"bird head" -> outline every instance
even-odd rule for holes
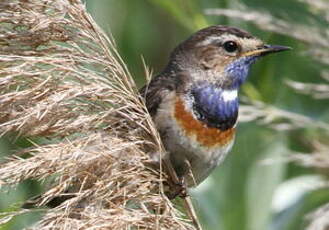
[[[193,82],[207,82],[213,85],[216,85],[221,88],[234,89],[238,88],[246,79],[251,65],[258,59],[268,54],[274,53],[290,49],[289,47],[265,44],[263,41],[253,36],[249,33],[240,29],[232,27],[216,25],[208,27],[197,32],[179,45],[174,51],[171,56],[172,63],[181,71],[188,72]]]

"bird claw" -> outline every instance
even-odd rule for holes
[[[183,179],[178,182],[172,182],[169,185],[169,191],[166,191],[165,193],[167,197],[171,200],[176,198],[178,195],[181,198],[185,198],[190,195],[188,195],[187,187],[185,181],[184,177]]]

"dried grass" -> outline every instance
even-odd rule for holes
[[[239,121],[243,122],[256,121],[260,124],[265,125],[269,127],[279,131],[300,129],[305,128],[315,128],[320,130],[324,130],[325,132],[329,133],[329,124],[324,122],[315,120],[308,117],[304,115],[296,113],[281,109],[271,105],[269,105],[259,101],[251,101],[244,98],[245,105],[240,106],[239,117]]]
[[[70,196],[70,198],[58,206],[47,210],[42,219],[30,229],[191,229],[195,229],[162,193],[161,186],[167,176],[145,166],[152,160],[147,153],[163,152],[160,140],[149,115],[140,99],[135,85],[129,72],[115,49],[115,44],[100,30],[79,0],[1,0],[0,8],[0,135],[15,133],[20,136],[28,137],[38,141],[40,137],[47,138],[49,144],[34,144],[31,148],[22,150],[13,157],[1,163],[0,174],[0,188],[9,185],[14,186],[27,179],[52,180],[47,189],[36,201],[36,206],[42,206],[57,196]],[[28,212],[25,210],[3,214],[0,223],[8,222],[13,216]]]
[[[327,205],[324,205],[308,216],[308,219],[311,220],[311,224],[305,229],[308,230],[327,230],[329,226],[329,204],[325,204]]]
[[[287,85],[294,89],[298,92],[302,94],[311,95],[313,98],[318,99],[328,99],[329,97],[329,84],[322,84],[309,83],[305,83],[294,81],[288,80],[290,81],[286,81]],[[328,82],[329,83],[329,79],[326,79]],[[325,74],[322,75],[325,76]]]
[[[328,146],[322,143],[318,142],[312,142],[311,144],[313,148],[313,150],[312,154],[298,153],[293,154],[289,156],[289,160],[297,162],[301,165],[305,166],[306,167],[311,167],[328,171],[329,167]]]

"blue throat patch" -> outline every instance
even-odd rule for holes
[[[192,95],[194,99],[193,109],[195,114],[199,120],[203,122],[209,127],[213,127],[217,128],[221,130],[226,130],[233,127],[237,121],[238,113],[239,102],[238,98],[232,100],[224,101],[222,94],[223,94],[223,90],[238,90],[240,86],[244,83],[248,75],[250,67],[257,59],[257,56],[249,56],[240,58],[230,64],[225,68],[224,72],[226,76],[228,84],[224,86],[216,86],[216,85],[204,82],[199,84],[194,87],[192,91]]]
[[[224,131],[228,129],[233,127],[236,122],[238,114],[238,109],[239,103],[238,98],[228,101],[224,101],[222,94],[223,90],[211,84],[205,84],[198,86],[192,90],[192,95],[194,99],[193,109],[195,114],[199,120],[205,123],[209,127],[214,127]]]
[[[230,64],[225,68],[224,72],[232,83],[229,87],[231,89],[238,89],[245,81],[248,75],[250,67],[257,59],[257,56],[249,56],[247,57],[243,57],[238,59]]]

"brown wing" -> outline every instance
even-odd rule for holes
[[[171,91],[177,90],[176,89],[176,85],[175,78],[171,76],[168,76],[160,74],[152,79],[149,84],[146,85],[140,89],[140,92],[145,101],[146,106],[149,112],[152,117],[156,114],[158,108],[161,102],[163,97]]]

